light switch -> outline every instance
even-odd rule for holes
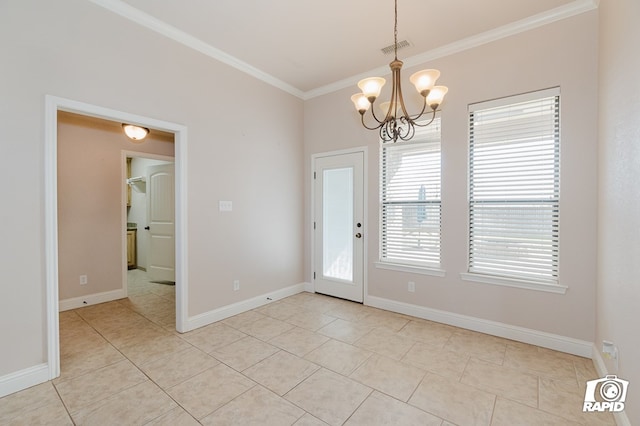
[[[233,208],[232,201],[219,201],[219,211],[222,212],[228,212],[232,211]]]

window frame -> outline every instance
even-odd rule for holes
[[[377,268],[419,274],[444,277],[446,272],[441,268],[442,262],[442,145],[441,116],[438,111],[433,123],[423,130],[424,134],[430,132],[437,127],[437,150],[439,162],[438,179],[438,199],[430,198],[421,201],[417,200],[401,202],[384,201],[385,189],[385,148],[393,149],[394,146],[404,146],[425,144],[433,146],[434,142],[427,134],[424,141],[419,140],[420,136],[419,131],[422,129],[417,129],[415,137],[410,141],[401,141],[393,143],[380,140],[379,169],[379,251],[378,261],[374,263]],[[404,260],[385,256],[385,206],[398,206],[404,204],[412,205],[421,204],[428,206],[438,205],[439,212],[438,225],[438,250],[437,254],[438,262]]]
[[[468,110],[468,171],[467,182],[468,186],[467,197],[468,212],[467,217],[467,272],[461,273],[461,279],[470,281],[558,293],[565,293],[567,287],[560,284],[560,202],[560,152],[561,142],[560,103],[560,87],[546,89],[469,105]],[[514,204],[527,200],[532,204],[547,205],[552,204],[557,218],[555,222],[551,219],[550,236],[557,235],[557,242],[550,244],[551,250],[552,266],[549,272],[554,279],[538,279],[525,273],[503,274],[489,273],[481,267],[473,268],[474,249],[473,228],[477,231],[477,224],[474,225],[474,213],[478,218],[478,207],[474,207],[482,204],[483,200],[473,201],[473,160],[472,156],[473,148],[473,114],[497,108],[514,106],[523,102],[540,101],[554,97],[554,117],[557,121],[554,140],[554,156],[555,164],[553,180],[554,190],[554,198],[535,203],[533,199],[528,199],[523,196],[517,200],[506,195],[500,199],[496,198],[497,203],[501,202],[505,205]],[[498,254],[495,260],[504,262],[506,258],[500,259]],[[544,208],[536,211],[544,211]]]

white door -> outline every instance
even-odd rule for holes
[[[146,180],[148,225],[149,229],[148,276],[150,281],[162,281],[175,282],[175,228],[174,165],[170,164],[148,166]]]
[[[363,215],[364,207],[363,184],[363,152],[317,157],[314,161],[314,237],[315,241],[314,254],[314,286],[316,292],[363,303],[364,242],[366,237],[364,231]]]

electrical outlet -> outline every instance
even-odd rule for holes
[[[409,281],[408,284],[408,291],[411,292],[415,292],[415,282],[411,281]]]
[[[602,351],[605,356],[612,359],[617,359],[618,355],[618,349],[616,345],[615,346],[613,342],[608,341],[604,340],[606,341],[603,341],[603,347]]]
[[[233,283],[233,289],[234,291],[238,291],[240,288],[240,281],[238,280],[234,280]]]
[[[615,361],[615,365],[616,371],[618,368],[618,363],[619,355],[618,348],[613,342],[609,341],[603,340],[603,344],[602,351],[604,357]]]
[[[80,285],[86,285],[88,283],[88,279],[87,275],[80,275],[79,279]]]

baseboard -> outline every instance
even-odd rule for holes
[[[291,286],[229,305],[188,318],[185,325],[185,332],[193,330],[213,323],[227,318],[259,307],[298,293],[305,291],[306,283],[302,283]]]
[[[123,288],[116,290],[88,295],[80,297],[72,298],[59,301],[59,312],[78,308],[121,299],[127,297]]]
[[[591,357],[594,363],[596,370],[600,377],[604,377],[608,374],[608,370],[600,352],[597,348],[595,344],[592,347],[592,355]]]
[[[592,359],[597,372],[599,375],[599,377],[604,377],[609,374],[606,364],[603,358],[601,353],[598,349],[595,344],[592,347]],[[625,411],[620,412],[614,412],[614,418],[618,426],[631,426],[631,423]],[[624,379],[624,377],[621,378]]]
[[[593,344],[590,342],[502,323],[420,306],[372,296],[367,296],[367,304],[374,307],[463,328],[539,346],[584,357],[591,358]]]
[[[49,380],[49,370],[47,364],[41,364],[0,377],[0,398],[5,396],[45,382]]]
[[[312,293],[316,292],[315,291],[315,289],[313,283],[307,282],[305,282],[304,285],[304,291]]]

